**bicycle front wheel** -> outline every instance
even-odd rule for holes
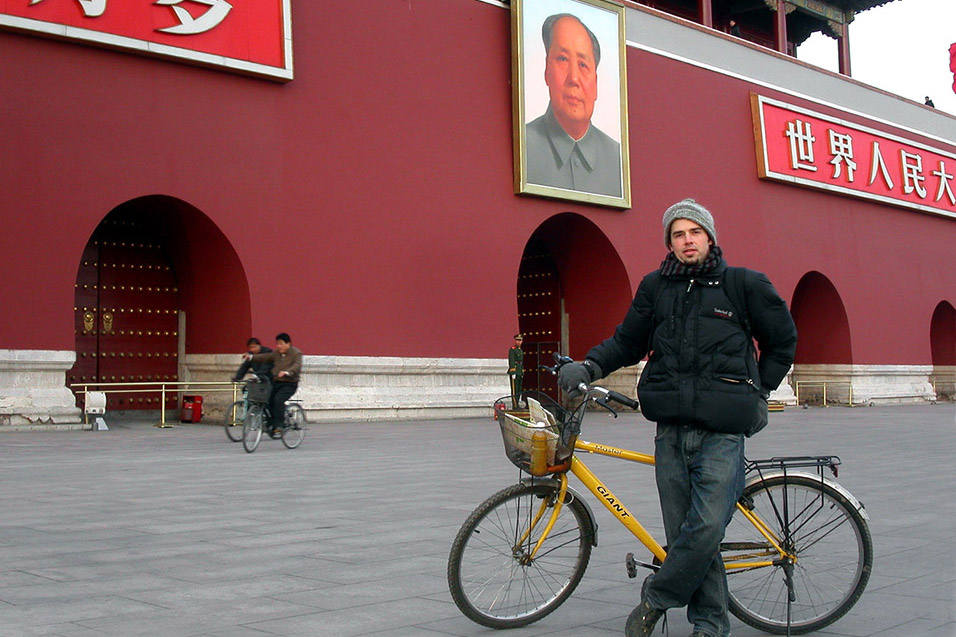
[[[262,433],[263,417],[263,407],[260,405],[250,405],[243,422],[243,447],[249,454],[255,451],[260,441]]]
[[[521,483],[507,488],[491,496],[470,515],[457,534],[450,553],[447,574],[451,595],[461,612],[475,623],[494,628],[511,628],[530,624],[548,615],[567,599],[581,580],[590,557],[594,533],[590,516],[584,503],[568,493],[554,526],[535,555],[531,554],[551,517],[559,492],[553,485],[529,485]]]
[[[306,425],[305,411],[300,405],[296,404],[286,405],[286,419],[285,426],[281,434],[281,439],[284,445],[289,449],[293,449],[299,446],[304,438]]]
[[[236,401],[227,408],[224,417],[224,428],[227,436],[232,442],[237,442],[242,439],[243,423],[246,411],[246,401]]]
[[[776,634],[799,634],[817,631],[839,619],[857,602],[867,584],[873,561],[872,540],[865,520],[855,505],[835,488],[811,476],[786,476],[780,475],[756,482],[745,489],[743,501],[767,527],[769,534],[793,559],[782,559],[772,545],[739,510],[734,515],[721,548],[727,571],[730,611],[744,622],[763,631]],[[777,561],[773,566],[746,566],[760,561]]]

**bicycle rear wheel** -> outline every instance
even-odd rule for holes
[[[286,416],[285,425],[281,434],[281,439],[284,445],[289,449],[293,449],[299,446],[304,438],[306,425],[305,411],[299,404],[291,404],[286,406]]]
[[[246,411],[246,401],[236,401],[227,408],[224,417],[224,428],[227,436],[232,442],[237,442],[242,439],[243,423]]]
[[[812,476],[786,476],[780,475],[756,482],[745,489],[743,501],[752,503],[754,513],[767,524],[772,535],[781,547],[796,558],[792,561],[779,559],[779,555],[753,524],[737,511],[728,528],[721,549],[728,572],[729,606],[731,612],[744,622],[766,632],[777,634],[799,634],[816,631],[837,621],[856,603],[866,586],[872,567],[873,553],[871,537],[865,520],[855,505],[836,489]],[[733,569],[734,564],[761,560],[778,560],[776,566]],[[792,587],[787,586],[787,577],[792,578]]]
[[[255,451],[261,439],[263,422],[263,406],[258,404],[250,405],[243,423],[243,447],[249,454]]]
[[[559,491],[552,485],[529,485],[521,483],[507,488],[493,495],[475,509],[458,532],[450,552],[447,574],[451,595],[461,612],[475,623],[494,628],[511,628],[530,624],[551,613],[567,599],[581,580],[589,561],[594,533],[591,519],[584,504],[568,493],[560,514],[546,540],[534,557],[530,556],[550,518]],[[544,515],[535,520],[544,505]]]

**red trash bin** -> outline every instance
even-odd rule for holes
[[[183,400],[181,414],[181,422],[188,423],[196,423],[200,422],[202,414],[202,409],[203,397],[200,395],[184,395]]]

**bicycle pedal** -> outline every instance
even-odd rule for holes
[[[632,552],[627,553],[625,562],[626,564],[626,570],[628,577],[632,579],[637,577],[637,563]]]

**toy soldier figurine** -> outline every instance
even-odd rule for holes
[[[509,350],[509,368],[508,373],[510,380],[513,406],[516,410],[519,406],[519,401],[523,383],[523,352],[521,348],[523,340],[523,336],[519,333],[514,335],[514,344]]]

